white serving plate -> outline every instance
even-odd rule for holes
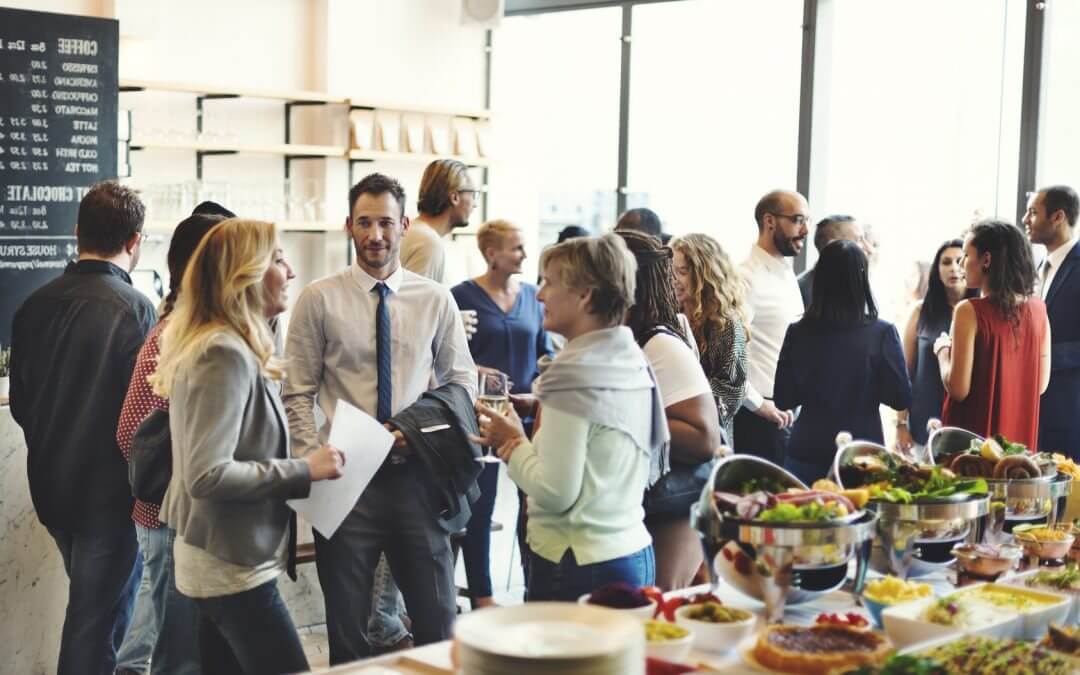
[[[1000,617],[981,625],[970,627],[946,626],[925,621],[918,617],[928,607],[937,602],[938,598],[926,598],[886,608],[882,613],[886,633],[900,647],[944,635],[964,634],[1000,638],[1032,640],[1041,639],[1050,623],[1064,623],[1073,610],[1074,598],[1060,593],[1023,588],[1001,584],[976,584],[956,591],[948,595],[972,594],[982,587],[995,587],[1024,593],[1051,601],[1045,606],[1010,613],[1003,609]]]
[[[1030,590],[1066,596],[1070,596],[1072,600],[1071,608],[1064,622],[1069,625],[1077,625],[1080,621],[1080,589],[1072,590],[1060,590],[1053,587],[1045,586],[1036,586],[1030,587],[1026,585],[1027,579],[1033,576],[1043,569],[1036,569],[1017,575],[1012,576],[998,582],[1000,584],[1015,586]]]
[[[946,626],[925,621],[919,618],[923,611],[938,601],[937,597],[918,599],[890,606],[881,611],[885,634],[899,649],[904,647],[946,636],[975,635],[1002,639],[1015,637],[1021,630],[1022,620],[1019,615],[1003,616],[999,619],[977,627]]]
[[[469,613],[456,622],[454,631],[463,672],[519,672],[534,675],[561,673],[588,673],[598,675],[645,675],[645,637],[641,619],[616,610],[574,603],[536,602]]]

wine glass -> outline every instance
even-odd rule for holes
[[[478,398],[481,403],[503,415],[508,415],[511,408],[508,393],[508,379],[506,374],[498,371],[479,372],[479,393]],[[483,456],[475,458],[477,462],[490,463],[501,461],[493,453],[493,448],[485,445]]]

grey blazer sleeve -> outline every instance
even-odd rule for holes
[[[236,459],[237,451],[244,448],[249,436],[258,436],[265,441],[266,433],[251,433],[244,416],[251,416],[254,406],[268,407],[267,398],[252,395],[263,387],[255,360],[230,344],[215,344],[208,348],[177,381],[170,400],[171,429],[173,434],[174,453],[183,453],[183,482],[189,494],[195,499],[255,501],[272,497],[297,498],[308,496],[311,481],[307,462],[302,459],[265,459],[246,461]],[[261,419],[273,420],[276,414],[272,409],[261,411]],[[271,448],[265,448],[261,455],[273,454]]]

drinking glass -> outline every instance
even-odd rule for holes
[[[479,401],[486,406],[493,409],[499,413],[505,415],[509,414],[511,404],[509,400],[508,389],[508,379],[505,373],[495,371],[491,372],[480,372],[479,377]],[[485,446],[483,455],[475,459],[480,462],[491,463],[500,461],[498,457],[493,454],[493,447]]]

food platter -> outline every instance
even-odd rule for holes
[[[929,573],[953,561],[952,546],[966,540],[974,542],[981,539],[990,509],[989,485],[981,479],[961,479],[950,471],[934,465],[916,463],[878,444],[854,440],[846,433],[837,437],[838,448],[834,458],[832,475],[841,488],[861,487],[869,490],[871,495],[867,508],[878,515],[876,545],[871,560],[872,568],[882,573],[890,572],[904,579]]]
[[[719,496],[734,490],[745,489],[746,481],[756,481],[753,486],[765,484],[772,488],[808,490],[802,482],[773,463],[752,456],[736,455],[718,461],[698,503],[691,508],[691,523],[701,538],[711,582],[715,589],[723,580],[742,593],[766,603],[767,620],[774,622],[782,620],[785,605],[807,602],[842,585],[847,578],[849,561],[856,559],[856,587],[865,579],[871,543],[876,527],[877,515],[869,510],[858,509],[842,517],[812,522],[770,522],[740,517],[718,507]]]

